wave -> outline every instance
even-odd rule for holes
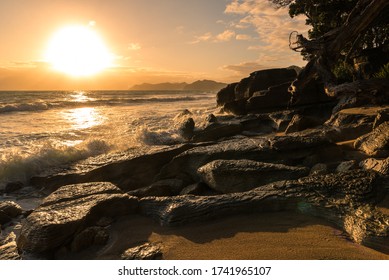
[[[14,149],[5,153],[2,153],[0,157],[0,186],[10,182],[20,181],[26,184],[30,178],[43,172],[64,166],[67,166],[72,163],[94,156],[106,153],[113,149],[113,146],[102,140],[95,139],[93,140],[85,141],[75,146],[69,146],[62,144],[45,143],[30,149],[29,153],[24,153],[19,149]]]
[[[173,128],[171,130],[167,129],[152,129],[147,126],[148,125],[144,125],[137,128],[134,135],[135,141],[137,143],[148,145],[172,145],[180,143],[183,141],[182,137],[179,135],[177,130]]]
[[[42,102],[38,102],[40,103],[24,103],[20,104],[6,105],[0,106],[0,113],[5,113],[21,111],[40,111],[49,109],[50,105]]]
[[[38,111],[42,111],[57,108],[73,108],[93,106],[118,106],[122,105],[125,106],[133,104],[152,103],[166,103],[173,102],[194,101],[200,99],[197,97],[184,96],[182,97],[160,97],[138,98],[122,98],[116,99],[90,100],[83,102],[71,101],[45,102],[39,102],[27,103],[0,105],[0,114],[5,113],[18,112],[31,111],[29,112]]]

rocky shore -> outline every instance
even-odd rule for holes
[[[181,144],[90,158],[65,170],[53,171],[31,178],[28,185],[11,181],[2,192],[5,199],[0,203],[0,222],[2,230],[0,242],[0,259],[44,259],[111,258],[116,259],[207,258],[200,254],[171,253],[172,239],[153,237],[143,229],[158,227],[160,232],[181,234],[220,221],[225,222],[207,230],[223,229],[230,221],[232,228],[238,220],[252,219],[250,230],[260,233],[268,217],[290,216],[288,228],[300,227],[304,218],[315,226],[330,226],[339,231],[339,235],[362,248],[370,248],[378,253],[372,257],[362,254],[334,255],[306,254],[302,248],[294,254],[263,255],[259,254],[234,255],[241,258],[348,258],[389,258],[389,252],[389,90],[384,88],[377,92],[356,92],[335,98],[327,96],[318,82],[312,84],[299,94],[299,100],[291,100],[288,88],[297,74],[294,69],[273,69],[254,72],[240,82],[229,85],[216,95],[221,114],[210,115],[203,121],[207,124],[199,128],[191,117],[191,111],[184,111],[175,118],[185,142]],[[227,249],[208,258],[233,258],[231,250]],[[323,231],[331,241],[330,231]],[[306,250],[313,250],[308,243]],[[269,220],[269,227],[275,223]],[[236,235],[240,229],[234,229]]]

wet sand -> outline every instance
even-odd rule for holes
[[[190,260],[234,259],[247,260],[259,259],[282,260],[294,260],[351,259],[370,260],[389,259],[389,255],[384,254],[349,241],[342,232],[323,220],[297,213],[289,212],[277,212],[235,216],[177,227],[162,227],[150,219],[136,215],[122,218],[113,224],[111,228],[111,236],[109,244],[97,253],[100,259],[116,259],[125,249],[149,242],[157,242],[162,244],[163,258],[173,260],[177,259]],[[78,258],[89,258],[85,255]]]

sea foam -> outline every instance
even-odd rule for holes
[[[45,143],[41,145],[30,148],[29,152],[24,152],[21,149],[15,148],[1,154],[0,159],[0,188],[2,188],[9,182],[20,181],[24,183],[28,183],[28,180],[33,176],[49,170],[63,166],[66,166],[74,162],[82,160],[92,156],[95,156],[109,152],[113,147],[102,140],[88,140],[74,146],[70,146],[62,144]]]

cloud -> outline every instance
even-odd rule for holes
[[[226,30],[216,35],[214,35],[210,32],[197,36],[195,36],[195,39],[189,44],[196,44],[202,42],[211,42],[215,43],[222,42],[226,42],[231,40],[235,38],[235,32],[231,30]]]
[[[225,13],[238,16],[239,20],[235,22],[235,28],[239,28],[242,26],[251,26],[258,35],[259,45],[249,47],[250,50],[257,50],[257,51],[277,53],[281,54],[285,52],[292,53],[289,49],[289,34],[293,31],[297,31],[300,33],[304,33],[310,28],[305,25],[305,17],[299,16],[292,19],[289,16],[287,7],[283,8],[276,8],[276,6],[269,1],[261,0],[234,0],[226,6]]]
[[[242,76],[246,76],[251,73],[258,70],[272,68],[267,65],[261,64],[257,62],[244,62],[239,64],[233,65],[227,65],[223,66],[223,69],[226,70],[232,71]]]
[[[225,30],[225,31],[215,36],[215,37],[214,41],[217,42],[222,42],[229,41],[235,37],[235,32],[230,30]]]
[[[250,35],[244,34],[237,34],[236,36],[236,40],[247,41],[253,40],[252,39],[252,37]]]
[[[202,42],[208,41],[212,39],[213,36],[211,32],[207,32],[207,33],[197,36],[195,36],[195,39],[191,42],[189,43],[193,44],[196,44]]]

